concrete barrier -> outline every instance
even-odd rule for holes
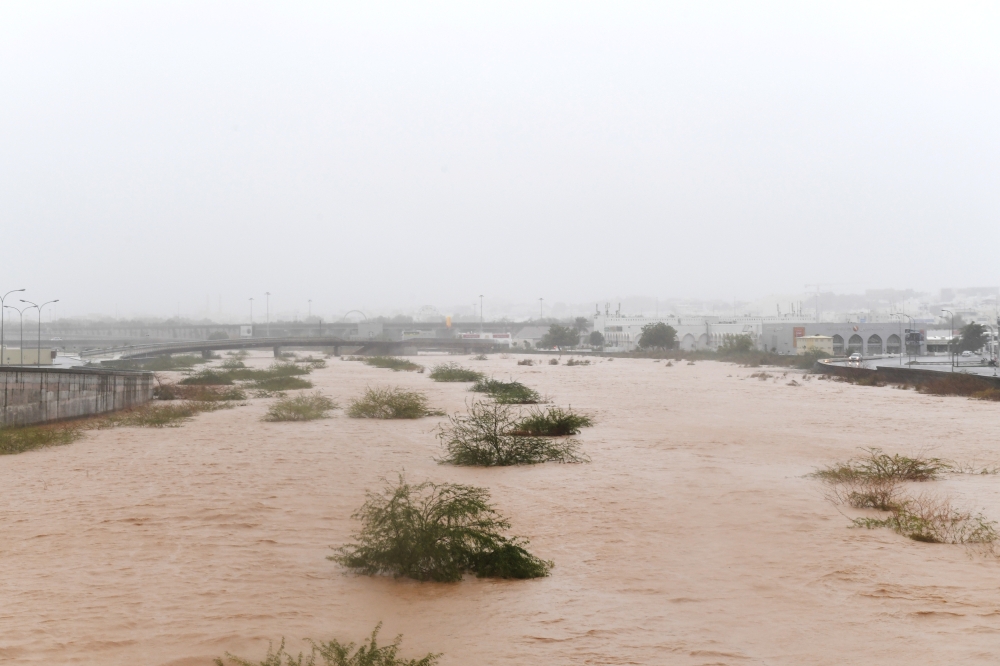
[[[52,368],[8,367],[0,366],[0,388],[2,395],[0,406],[0,427],[24,425],[94,415],[137,406],[152,400],[155,381],[152,373],[80,368]]]
[[[919,384],[936,380],[947,379],[952,373],[940,371],[908,367],[897,367],[881,366],[874,368],[855,367],[821,361],[817,361],[815,371],[824,374],[856,378],[874,375],[880,380],[892,383]],[[1000,387],[1000,378],[986,375],[970,374],[962,375],[982,380],[984,386],[993,386]]]

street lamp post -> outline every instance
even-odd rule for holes
[[[41,348],[40,343],[40,334],[42,315],[42,310],[46,305],[58,302],[58,299],[46,302],[40,305],[34,303],[23,299],[19,299],[24,303],[26,303],[38,310],[38,327],[36,351],[36,366],[40,368],[40,352]],[[22,362],[23,360],[23,349],[22,351]]]
[[[479,294],[480,300],[480,333],[482,333],[484,324],[483,311],[483,300],[484,296]]]
[[[948,310],[942,309],[941,312],[948,312],[951,316],[951,337],[949,341],[949,348],[951,359],[951,372],[954,372],[955,360],[954,328],[954,313]]]
[[[8,292],[1,297],[0,298],[0,365],[4,364],[3,348],[4,350],[4,339],[3,316],[3,307],[7,307],[4,304],[4,299],[11,294],[25,291],[25,289],[16,289]]]
[[[539,298],[540,306],[540,321],[544,318],[543,311],[543,298]]]
[[[252,332],[253,320],[253,304],[254,298],[250,297],[252,298],[249,298],[250,308],[250,320],[251,330]]]
[[[266,292],[266,337],[270,337],[269,328],[269,300],[270,292]]]
[[[23,359],[24,361],[23,352],[23,311],[29,308],[19,309],[13,306],[6,306],[2,306],[6,309],[10,309],[14,310],[19,313],[20,323],[20,338],[19,361],[18,365],[23,365]]]

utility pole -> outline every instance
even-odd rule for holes
[[[16,311],[19,315],[20,321],[20,338],[19,361],[18,365],[23,365],[23,311],[28,308],[20,309],[13,306],[6,306],[2,306],[7,309],[11,309]]]
[[[266,337],[270,337],[269,328],[269,300],[270,292],[266,292]]]
[[[250,321],[251,329],[252,331],[253,321],[253,304],[254,298],[250,297],[252,298],[249,298],[250,306]]]
[[[311,317],[311,299],[308,299],[307,304],[308,302],[307,311],[307,320],[312,318]]]
[[[954,327],[954,313],[948,310],[942,309],[941,312],[948,312],[951,316],[951,336],[949,340],[949,348],[951,359],[951,372],[954,373],[955,359]]]
[[[39,305],[32,302],[21,299],[21,302],[26,303],[38,310],[38,328],[36,354],[36,366],[40,368],[40,333],[42,314],[42,309],[46,305],[58,302],[58,299],[43,303],[44,304]],[[23,348],[22,350],[22,365],[23,363]]]
[[[483,333],[484,320],[483,313],[483,298],[484,298],[482,294],[480,294],[480,333]]]
[[[4,358],[3,354],[4,346],[3,311],[3,308],[6,307],[3,302],[6,297],[13,293],[24,292],[26,289],[17,289],[8,292],[1,297],[0,298],[0,365],[4,364]]]
[[[540,321],[544,318],[543,311],[543,298],[539,298],[540,306]]]

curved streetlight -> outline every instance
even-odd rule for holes
[[[3,353],[4,345],[4,338],[3,317],[2,308],[5,307],[4,303],[4,299],[12,293],[22,292],[26,289],[16,289],[8,292],[1,297],[0,298],[0,365],[3,365],[4,361]]]
[[[951,359],[951,372],[954,372],[955,358],[954,328],[954,313],[949,310],[942,309],[941,312],[948,312],[951,316],[951,335],[949,341],[949,348]]]
[[[11,309],[19,313],[20,321],[20,332],[19,365],[23,365],[23,313],[27,308],[18,309],[17,307],[4,305],[3,308],[7,309]]]
[[[38,309],[38,330],[36,354],[36,366],[40,368],[40,334],[42,315],[42,310],[46,305],[59,302],[59,299],[52,300],[39,305],[27,300],[19,299],[24,303],[28,303],[30,306]],[[22,351],[22,358],[23,356],[23,349]]]

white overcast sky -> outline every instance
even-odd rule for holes
[[[221,297],[225,311],[242,311],[248,299],[271,291],[275,310],[304,309],[312,298],[314,312],[470,304],[480,295],[513,302],[599,301],[619,295],[739,298],[798,291],[807,283],[926,288],[998,285],[1000,140],[1000,4],[943,2],[426,3],[322,2],[6,2],[0,3],[0,291],[25,286],[38,299],[61,298],[65,314],[105,312],[194,315]]]

